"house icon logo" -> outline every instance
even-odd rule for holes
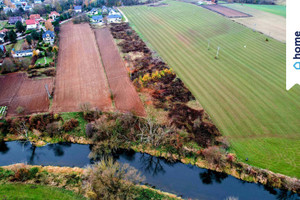
[[[296,70],[300,70],[300,62],[297,62],[293,65]]]

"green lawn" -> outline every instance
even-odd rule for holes
[[[37,185],[11,184],[3,184],[5,185],[0,185],[0,199],[18,200],[22,199],[23,200],[33,200],[31,199],[38,200],[84,200],[85,198],[76,194],[73,192],[58,188],[46,186]]]
[[[85,130],[87,123],[88,122],[84,120],[83,113],[77,112],[70,112],[68,113],[61,113],[61,117],[62,117],[64,121],[67,121],[73,118],[74,119],[78,120],[79,124],[79,126],[74,129],[70,134],[72,133],[72,134],[77,136],[79,137],[83,136],[83,138],[86,134],[85,135]]]
[[[48,57],[42,57],[44,58],[39,58],[36,62],[35,64],[37,64],[35,65],[39,64],[43,65],[48,63],[49,64],[51,62],[53,62],[53,59]]]
[[[131,25],[150,45],[179,75],[211,117],[213,121],[224,135],[228,137],[231,143],[231,151],[235,152],[240,160],[249,159],[248,163],[262,168],[266,168],[273,171],[300,178],[300,104],[298,100],[300,95],[300,85],[295,86],[289,91],[284,90],[286,78],[285,67],[285,44],[272,39],[267,42],[265,36],[248,28],[210,11],[194,5],[176,1],[166,1],[170,6],[156,7],[138,6],[121,8],[129,20]],[[215,59],[218,45],[220,49],[219,59]],[[208,51],[208,39],[211,43]]]
[[[15,43],[14,47],[15,51],[17,51],[21,50],[22,46],[23,42],[24,44],[24,39],[20,40],[19,40]]]
[[[244,4],[242,5],[246,6],[256,9],[260,10],[274,14],[279,15],[285,17],[286,17],[286,6],[282,5],[267,5],[251,4]]]

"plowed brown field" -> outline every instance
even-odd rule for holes
[[[20,106],[24,108],[24,114],[28,114],[42,112],[46,112],[49,110],[49,106],[50,102],[46,91],[45,86],[47,83],[49,90],[50,94],[52,92],[53,84],[53,79],[51,78],[37,80],[29,79],[27,78],[26,74],[22,73],[14,73],[0,78],[0,105],[8,106],[8,115],[17,115],[16,109]]]
[[[62,25],[60,36],[60,46],[56,79],[53,104],[52,110],[56,112],[63,112],[80,111],[80,104],[89,103],[93,109],[97,108],[103,110],[112,110],[112,102],[110,98],[110,92],[109,88],[101,61],[99,52],[93,31],[91,29],[88,24],[84,24],[74,25],[72,22]]]
[[[99,29],[95,30],[95,33],[100,52],[103,62],[107,76],[109,84],[113,94],[116,108],[124,113],[129,111],[142,116],[146,115],[145,112],[144,107],[140,99],[138,94],[129,78],[125,65],[119,53],[116,45],[110,32],[109,28]]]
[[[202,7],[210,10],[220,14],[227,17],[232,18],[237,18],[250,17],[251,15],[235,10],[230,8],[219,5],[203,5]]]

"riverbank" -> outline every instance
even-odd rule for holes
[[[85,193],[82,188],[83,180],[83,176],[86,172],[87,169],[80,168],[76,167],[73,168],[69,167],[41,166],[37,165],[25,165],[21,163],[2,167],[0,167],[0,186],[4,184],[13,183],[18,183],[36,185],[41,185],[50,186],[58,188],[63,188],[85,196],[85,197],[89,197],[89,192]],[[143,185],[136,185],[135,190],[137,193],[137,199],[144,199],[150,197],[150,198],[172,200],[180,200],[181,198],[169,193],[163,192],[159,190]]]
[[[195,152],[191,155],[187,156],[183,156],[175,153],[169,153],[169,152],[154,148],[149,145],[131,145],[129,148],[128,145],[122,145],[118,148],[128,149],[128,148],[140,153],[146,153],[155,157],[160,158],[160,157],[173,162],[180,162],[184,164],[190,164],[198,167],[228,174],[238,179],[249,182],[258,183],[262,184],[269,187],[287,190],[290,190],[296,193],[300,194],[299,187],[300,189],[300,182],[298,179],[289,177],[281,174],[277,174],[267,170],[257,168],[238,161],[233,157],[232,161],[224,164],[208,162]],[[76,144],[94,144],[92,140],[81,137],[71,136],[63,136],[63,138],[54,140],[61,142],[68,142]],[[49,142],[49,138],[43,138],[46,140],[36,140],[34,139],[30,141],[36,145],[42,146],[47,144],[47,139]],[[13,137],[9,135],[5,139],[5,141],[24,140],[24,137]]]

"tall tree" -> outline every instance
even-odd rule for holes
[[[8,32],[8,37],[9,41],[13,42],[11,43],[16,43],[17,39],[17,34],[13,31],[15,30],[10,30],[12,31]]]
[[[27,35],[26,38],[26,40],[30,46],[32,43],[32,37],[29,35]]]
[[[17,31],[18,32],[22,33],[23,32],[26,30],[25,25],[24,27],[21,21],[17,21],[16,25],[15,26],[15,27]]]

